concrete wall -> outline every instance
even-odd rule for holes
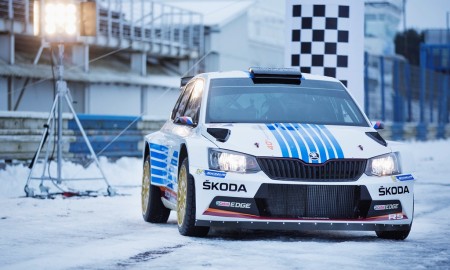
[[[8,79],[5,77],[0,76],[0,110],[2,110],[6,111],[8,108],[8,90],[7,92],[8,86]]]
[[[143,145],[143,137],[148,134],[157,130],[163,125],[165,121],[155,117],[125,116],[93,115],[78,115],[84,129],[93,148],[96,153],[103,151],[100,155],[115,158],[123,156],[141,156]],[[39,146],[44,130],[43,126],[47,123],[48,113],[24,112],[0,112],[0,161],[23,160],[31,160]],[[89,153],[87,146],[73,117],[71,114],[63,114],[63,155],[65,159],[70,159],[85,158]],[[49,141],[53,146],[53,142],[49,136],[40,156],[40,160],[44,158],[45,150]],[[128,127],[126,131],[123,130]],[[105,149],[108,144],[110,145]]]
[[[163,119],[154,117],[95,115],[78,115],[83,127],[86,132],[95,152],[107,157],[116,158],[123,156],[131,156],[140,157],[142,153],[144,136],[152,132],[159,130],[167,118]],[[47,121],[48,113],[10,112],[0,112],[0,161],[23,160],[31,160],[38,147],[44,130],[43,126]],[[418,137],[420,132],[426,132],[428,141],[440,138],[450,138],[450,124],[443,126],[430,125],[422,127],[415,124],[402,125],[394,123],[386,123],[386,129],[379,131],[386,140],[412,140]],[[81,135],[78,127],[71,114],[63,114],[63,121],[64,159],[70,159],[85,158],[89,153],[87,146]],[[43,160],[44,154],[40,155]]]
[[[95,84],[91,84],[88,88],[86,95],[86,113],[93,114],[118,115],[141,115],[141,104],[140,99],[141,95],[141,91],[140,87],[136,86],[118,87],[115,85]]]

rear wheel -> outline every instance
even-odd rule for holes
[[[186,157],[182,162],[179,170],[178,179],[177,202],[177,218],[178,228],[181,235],[188,236],[197,236],[201,237],[207,235],[209,231],[209,227],[195,226],[196,207],[195,200],[195,183],[193,177],[189,173],[188,157]]]
[[[170,213],[170,209],[166,208],[163,204],[161,200],[161,192],[160,188],[151,184],[150,177],[150,160],[149,156],[147,156],[144,163],[143,170],[141,198],[142,214],[145,221],[153,223],[166,223],[169,217]]]

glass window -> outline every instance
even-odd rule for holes
[[[254,84],[250,78],[212,79],[210,88],[206,113],[206,123],[302,123],[336,125],[369,126],[363,115],[343,86],[337,82],[310,80],[302,80],[301,85],[276,84]]]
[[[202,97],[204,85],[204,81],[201,79],[197,79],[194,84],[193,89],[191,94],[183,116],[187,116],[192,118],[193,122],[196,123],[198,122],[198,113],[200,108]]]
[[[173,113],[172,121],[179,117],[183,116],[186,106],[193,88],[194,84],[194,82],[191,82],[186,85],[185,89],[178,99],[176,104],[174,108],[175,113]]]

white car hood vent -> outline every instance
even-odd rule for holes
[[[217,140],[217,141],[222,142],[226,142],[228,139],[231,133],[232,132],[228,129],[224,128],[207,128],[207,132]]]

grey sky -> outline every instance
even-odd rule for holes
[[[450,0],[406,0],[406,24],[407,28],[414,28],[418,30],[433,29],[439,28],[441,29],[446,28],[446,21],[447,11],[449,14],[449,20],[450,18]],[[400,24],[400,29],[403,30],[403,21]]]

